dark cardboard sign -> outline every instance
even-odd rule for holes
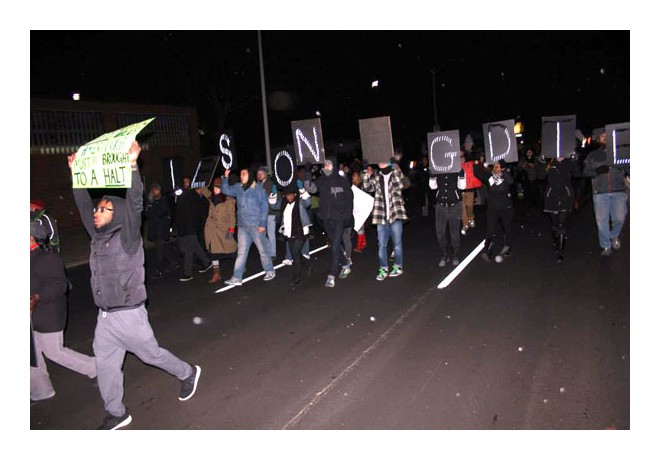
[[[325,162],[325,153],[320,118],[291,121],[296,164],[302,165],[306,163],[317,164]]]
[[[276,182],[282,188],[292,183],[296,178],[296,170],[295,161],[290,149],[279,149],[281,150],[274,151],[272,155],[273,174]]]
[[[542,139],[541,154],[547,158],[566,158],[575,153],[576,139],[576,115],[566,115],[560,116],[542,117]]]
[[[195,189],[196,188],[208,187],[211,183],[217,166],[220,161],[220,156],[213,156],[207,157],[201,159],[198,164],[195,173],[191,182],[191,188]]]
[[[605,128],[606,134],[606,149],[609,165],[621,165],[630,164],[630,123],[607,124]]]
[[[448,131],[440,131],[427,134],[428,146],[429,169],[432,173],[439,174],[455,173],[461,171],[460,152],[460,135],[458,130],[452,130]]]
[[[222,166],[226,169],[230,169],[237,164],[236,157],[236,151],[233,136],[230,132],[221,133],[219,140],[219,147],[221,159]]]
[[[507,163],[517,162],[518,158],[517,145],[515,137],[514,128],[515,123],[513,119],[487,123],[483,123],[484,145],[484,149],[487,163],[491,164],[498,161],[503,160]]]
[[[384,117],[379,117],[359,120],[359,127],[363,158],[368,158],[370,162],[374,164],[391,162],[390,161],[394,154],[393,147],[391,127],[389,115]]]

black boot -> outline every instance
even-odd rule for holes
[[[564,252],[566,240],[566,235],[562,234],[558,234],[557,239],[557,263],[562,263],[564,259]]]

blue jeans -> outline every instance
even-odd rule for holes
[[[593,194],[593,200],[594,210],[598,231],[599,243],[601,248],[610,248],[612,238],[618,238],[624,223],[627,213],[627,195],[625,191],[606,193]],[[612,223],[610,231],[610,218]]]
[[[403,223],[401,220],[397,220],[392,223],[384,224],[377,224],[378,240],[378,256],[380,268],[388,269],[388,255],[387,250],[388,246],[388,242],[391,238],[394,245],[395,264],[402,268],[403,266],[403,252],[402,239]]]
[[[242,280],[247,260],[248,254],[253,242],[259,251],[263,271],[267,273],[274,271],[271,258],[268,253],[268,241],[264,232],[260,234],[257,227],[247,227],[249,228],[238,227],[238,243],[237,258],[234,267],[233,277],[237,279]]]
[[[268,250],[270,257],[276,257],[276,239],[277,235],[276,230],[276,215],[268,215],[267,220],[267,232],[268,246]]]

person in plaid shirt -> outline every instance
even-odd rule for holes
[[[378,236],[378,250],[379,268],[376,280],[381,281],[388,277],[396,277],[403,274],[403,247],[402,242],[403,222],[408,219],[405,208],[402,193],[403,189],[410,187],[410,181],[403,174],[397,164],[387,163],[379,163],[380,172],[371,176],[363,172],[363,188],[366,193],[374,193],[375,200],[372,217],[372,223],[377,226]],[[387,248],[390,238],[394,246],[394,263],[390,271],[388,266]]]

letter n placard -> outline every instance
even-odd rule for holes
[[[325,152],[322,135],[321,122],[320,118],[291,121],[296,164],[301,165],[307,163],[316,164],[323,163],[325,159]]]

